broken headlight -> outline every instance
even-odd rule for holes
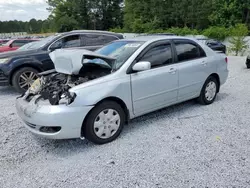
[[[71,104],[75,99],[76,98],[76,94],[72,92],[66,92],[62,94],[60,98],[61,98],[59,101],[59,106],[60,104],[63,105],[61,104],[67,105]]]
[[[39,77],[38,79],[37,79],[34,81],[29,89],[30,93],[36,94],[36,93],[40,92],[41,88],[42,84],[41,86],[41,81]]]

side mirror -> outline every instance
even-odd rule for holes
[[[148,70],[152,69],[151,68],[151,63],[146,61],[142,61],[137,63],[133,66],[132,70],[138,72]]]
[[[11,49],[13,46],[12,42],[9,46]]]

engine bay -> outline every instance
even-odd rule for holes
[[[36,95],[40,95],[39,99],[45,100],[49,100],[50,105],[68,104],[72,103],[76,96],[76,94],[69,92],[69,89],[89,81],[111,74],[111,68],[107,66],[93,63],[85,63],[77,75],[69,75],[61,73],[59,73],[54,70],[41,73],[38,81],[36,81],[40,83],[34,83],[34,86],[31,87],[28,92],[28,96],[25,100],[29,101]]]

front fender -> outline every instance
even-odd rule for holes
[[[130,81],[130,77],[129,75],[122,78],[115,79],[110,81],[102,82],[92,85],[85,87],[84,88],[84,84],[80,85],[75,88],[73,88],[69,91],[76,93],[77,96],[75,100],[71,105],[76,106],[80,105],[81,106],[92,106],[105,99],[111,97],[115,97],[122,100],[126,105],[129,111],[132,112],[132,105],[131,90]]]
[[[33,67],[39,71],[43,71],[42,64],[42,63],[35,59],[31,58],[23,58],[21,59],[14,60],[9,64],[8,68],[9,72],[7,73],[9,76],[9,81],[10,83],[13,74],[20,68],[27,67],[25,66],[29,67]]]

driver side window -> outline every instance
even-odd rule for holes
[[[61,39],[57,41],[51,45],[50,49],[53,50],[62,48],[62,46],[63,40]]]
[[[140,61],[147,61],[151,63],[151,69],[156,68],[170,64],[173,62],[172,50],[171,45],[170,43],[166,44],[163,44],[156,46],[152,48],[144,54]]]

